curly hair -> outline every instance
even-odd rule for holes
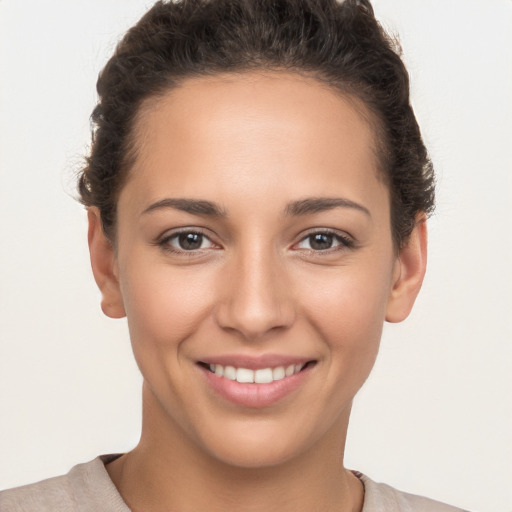
[[[99,100],[92,114],[93,131],[91,151],[78,178],[78,189],[84,206],[98,206],[105,235],[113,241],[115,237],[117,199],[135,158],[134,126],[143,101],[163,95],[186,79],[206,75],[262,69],[304,73],[362,101],[375,119],[375,129],[381,170],[390,191],[392,236],[396,246],[400,247],[410,235],[419,213],[431,213],[434,207],[434,173],[409,98],[409,76],[402,60],[400,47],[381,27],[368,0],[178,0],[168,2],[158,1],[123,38],[100,75],[97,84]]]

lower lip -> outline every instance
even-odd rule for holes
[[[298,373],[274,382],[265,384],[247,383],[241,383],[219,376],[203,367],[199,366],[212,389],[219,395],[226,400],[238,406],[254,408],[263,408],[274,404],[286,397],[298,388],[308,377],[313,365],[309,365]]]

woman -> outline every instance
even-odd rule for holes
[[[123,455],[106,456],[76,467],[66,476],[2,493],[0,510],[341,510],[345,511],[458,510],[450,506],[400,492],[342,467],[351,402],[370,372],[377,354],[383,322],[400,322],[408,316],[422,283],[426,262],[426,218],[434,206],[433,173],[409,101],[407,73],[393,45],[376,22],[368,1],[190,1],[173,4],[158,2],[124,38],[98,80],[99,103],[92,115],[95,127],[91,154],[79,180],[80,197],[88,209],[91,263],[107,317],[127,317],[134,354],[144,379],[142,436],[137,448]]]

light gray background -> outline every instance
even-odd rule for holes
[[[438,210],[430,225],[430,255],[428,275],[414,313],[403,325],[387,325],[377,366],[355,403],[345,462],[373,477],[408,491],[424,494],[481,512],[512,511],[512,348],[512,1],[504,0],[374,0],[376,12],[386,27],[399,32],[412,79],[413,103],[438,173]],[[56,0],[32,2],[0,1],[0,489],[67,472],[72,465],[104,453],[129,450],[138,440],[140,421],[140,377],[132,359],[125,322],[105,319],[99,308],[99,297],[89,269],[84,210],[72,200],[74,174],[87,147],[89,136],[88,117],[95,103],[94,79],[124,30],[136,20],[152,2],[144,0]]]

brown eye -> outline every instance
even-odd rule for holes
[[[180,249],[187,250],[196,250],[201,248],[203,241],[204,236],[199,233],[181,233],[177,238],[178,244]]]
[[[159,243],[164,249],[179,253],[190,252],[199,250],[215,248],[215,245],[207,236],[200,232],[196,231],[183,231],[181,232],[175,233],[165,237]]]
[[[354,246],[354,242],[349,238],[336,233],[333,233],[326,231],[309,234],[300,241],[297,246],[298,249],[304,249],[317,252],[347,248],[351,248]]]
[[[333,244],[334,240],[334,235],[330,234],[321,233],[317,233],[309,236],[309,241],[310,247],[314,250],[325,250],[331,248]]]

